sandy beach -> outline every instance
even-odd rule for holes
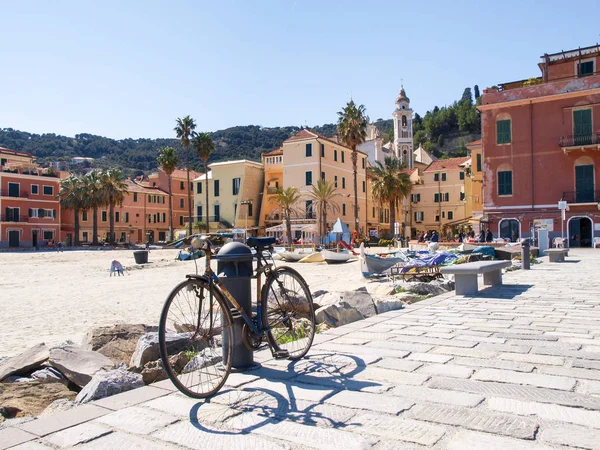
[[[52,251],[0,252],[0,269],[3,276],[0,282],[0,356],[12,356],[40,341],[52,346],[69,339],[79,344],[90,328],[118,323],[142,323],[157,326],[162,306],[171,289],[189,273],[194,273],[194,263],[190,261],[175,261],[178,250],[151,250],[148,265],[136,265],[131,250],[84,250],[58,252]],[[358,262],[356,260],[340,265],[328,265],[324,263],[308,264],[293,263],[289,264],[301,273],[307,281],[312,292],[321,289],[333,291],[353,290],[365,285],[366,281],[360,276]],[[109,269],[112,259],[120,261],[127,270],[127,274],[121,277],[109,276]],[[199,267],[203,267],[203,260],[198,260]]]

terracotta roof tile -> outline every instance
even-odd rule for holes
[[[281,155],[283,154],[283,150],[282,148],[278,148],[280,149],[273,150],[269,152],[263,153],[263,156],[272,156]]]
[[[458,157],[456,158],[443,159],[436,161],[432,162],[425,170],[425,172],[431,172],[436,171],[457,169],[461,169],[460,165],[469,160],[471,157]]]
[[[478,140],[477,140],[470,142],[466,144],[467,147],[476,146],[481,146],[482,144],[482,140],[480,139]]]
[[[303,129],[295,135],[291,137],[284,141],[284,143],[291,142],[308,139],[319,139],[327,141],[340,146],[346,148],[351,151],[353,151],[348,147],[344,145],[344,144],[333,139],[318,134],[306,129]],[[366,155],[364,151],[356,150],[360,153]]]

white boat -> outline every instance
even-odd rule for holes
[[[307,255],[298,262],[305,263],[325,262],[323,255],[319,252],[314,252],[314,253]]]
[[[364,249],[364,245],[362,243],[361,245],[359,258],[360,262],[361,273],[366,279],[378,275],[380,275],[391,268],[396,265],[400,265],[407,262],[408,258],[404,253],[400,252],[391,253],[385,256],[381,256],[366,254]]]
[[[352,253],[346,250],[338,252],[327,250],[321,250],[321,254],[326,262],[329,264],[335,264],[342,263],[346,262],[353,257]]]
[[[282,251],[284,252],[279,252],[278,254],[281,260],[283,260],[287,262],[298,262],[305,257],[310,255],[312,253],[302,252],[298,252]]]

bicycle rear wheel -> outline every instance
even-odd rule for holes
[[[226,302],[222,298],[219,291],[213,290],[213,296],[210,295],[208,281],[200,279],[189,279],[177,285],[167,298],[161,315],[159,327],[159,345],[162,364],[169,378],[182,393],[194,398],[204,398],[212,396],[223,386],[230,372],[233,341],[233,331],[231,314]]]
[[[274,270],[268,278],[262,290],[261,301],[263,327],[268,329],[267,338],[272,349],[277,352],[283,350],[289,352],[289,359],[298,359],[303,357],[308,351],[312,343],[316,329],[314,308],[311,293],[305,281],[300,274],[291,268],[282,266]]]

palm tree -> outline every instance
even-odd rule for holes
[[[206,204],[205,208],[206,224],[206,232],[209,233],[209,208],[208,165],[208,161],[212,152],[215,148],[214,142],[208,133],[203,132],[196,135],[193,139],[192,144],[197,154],[204,164],[205,182],[205,198]]]
[[[74,245],[78,247],[80,243],[79,238],[79,213],[83,206],[85,196],[83,188],[83,181],[81,178],[72,175],[65,179],[61,180],[60,184],[59,199],[61,206],[66,209],[72,209],[74,212]]]
[[[353,177],[354,197],[354,228],[357,234],[359,225],[358,204],[357,171],[358,150],[358,146],[366,140],[366,133],[367,123],[366,110],[364,105],[356,105],[351,98],[344,109],[338,112],[339,119],[337,129],[343,143],[352,150]]]
[[[93,171],[83,176],[83,189],[85,193],[82,209],[87,210],[91,209],[93,213],[93,218],[92,245],[98,245],[98,208],[106,203],[102,194],[100,174],[96,171]]]
[[[187,176],[188,198],[188,220],[189,234],[193,235],[192,222],[192,207],[190,183],[190,160],[189,148],[190,144],[190,137],[193,136],[194,130],[196,128],[196,124],[193,118],[188,115],[183,118],[177,118],[177,125],[174,129],[178,138],[180,139],[182,144],[186,151],[186,166]]]
[[[160,150],[159,156],[157,160],[160,165],[162,169],[166,174],[168,178],[169,209],[169,239],[173,239],[172,235],[173,231],[172,199],[172,180],[171,176],[177,166],[178,162],[178,158],[175,151],[172,147],[167,147]]]
[[[115,245],[114,220],[114,209],[117,204],[122,205],[125,193],[128,191],[127,184],[123,181],[124,176],[121,170],[114,168],[104,171],[100,174],[101,186],[101,195],[103,198],[103,204],[108,205],[109,207],[109,243]]]
[[[402,171],[404,167],[398,158],[391,156],[386,156],[383,165],[377,160],[371,171],[374,178],[372,188],[374,199],[381,203],[388,203],[390,210],[390,232],[393,233],[396,220],[396,207],[409,193],[411,189],[411,182],[408,174]]]
[[[334,214],[340,210],[339,205],[332,200],[341,194],[337,193],[334,182],[321,179],[320,178],[315,186],[314,183],[311,187],[312,190],[309,195],[315,203],[316,208],[319,216],[319,227],[318,231],[319,235],[319,240],[322,244],[322,236],[326,234],[327,228],[327,212],[330,211]]]
[[[286,230],[288,241],[293,252],[294,249],[294,242],[291,227],[291,219],[292,215],[298,212],[297,204],[300,198],[300,194],[297,188],[293,187],[290,187],[285,189],[277,189],[275,195],[270,198],[270,201],[276,204],[277,208],[279,209],[286,224]]]

